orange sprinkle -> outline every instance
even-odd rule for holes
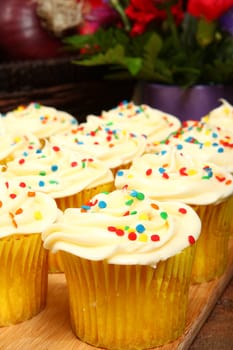
[[[20,208],[16,210],[15,215],[18,215],[22,213],[24,211],[22,210],[24,209]]]
[[[231,180],[227,180],[226,183],[226,185],[229,185],[233,182]]]
[[[157,204],[153,203],[151,203],[151,207],[156,210],[160,209],[159,208],[159,206]]]
[[[36,193],[35,195],[35,192],[29,191],[28,193],[28,197],[35,197]]]
[[[0,203],[0,208],[1,208],[3,204],[1,200]]]

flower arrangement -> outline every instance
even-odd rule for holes
[[[145,0],[84,0],[86,9],[82,22],[77,29],[77,33],[64,39],[65,47],[80,53],[79,58],[73,63],[88,66],[106,66],[106,78],[123,79],[131,78],[139,80],[153,81],[166,84],[174,84],[187,87],[197,84],[233,84],[233,0]]]

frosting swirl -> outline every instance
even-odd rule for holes
[[[233,173],[233,132],[226,130],[221,129],[212,125],[203,122],[197,121],[190,121],[192,120],[183,123],[183,127],[177,132],[171,135],[165,142],[167,144],[171,144],[176,146],[180,151],[184,152],[188,152],[194,156],[199,157],[202,161],[206,161],[215,163],[220,166],[225,168],[228,171]]]
[[[40,233],[53,223],[58,216],[59,212],[57,208],[55,200],[48,195],[40,192],[34,192],[28,189],[28,188],[24,182],[13,180],[6,181],[1,178],[0,181],[0,209],[1,225],[0,238],[15,234],[29,234]]]
[[[16,133],[23,134],[26,126],[28,132],[36,135],[37,137],[42,138],[48,137],[52,135],[69,129],[78,124],[77,120],[73,116],[66,112],[56,109],[52,107],[45,106],[38,103],[31,103],[26,106],[20,106],[16,109],[9,112],[5,114],[5,122],[7,127],[12,133]]]
[[[7,178],[12,178],[16,177],[27,183],[34,191],[41,191],[49,194],[54,198],[65,197],[77,193],[86,188],[90,188],[113,181],[113,176],[111,171],[100,161],[69,149],[65,147],[59,147],[47,141],[42,149],[39,149],[29,155],[23,155],[14,159],[13,161],[8,162],[5,170],[2,174]]]
[[[182,251],[182,250],[195,242],[199,236],[201,227],[201,223],[199,218],[192,208],[182,203],[176,202],[159,202],[145,197],[143,193],[136,191],[117,190],[107,194],[103,193],[94,196],[90,202],[80,208],[68,208],[59,219],[41,234],[44,242],[44,246],[54,252],[62,250],[81,257],[92,260],[105,260],[109,263],[120,264],[133,264],[150,265],[154,267],[160,260],[164,260]]]
[[[137,134],[144,134],[147,138],[147,142],[150,143],[161,141],[167,137],[170,133],[174,132],[180,128],[181,124],[180,120],[176,117],[165,112],[156,109],[149,106],[145,104],[137,105],[132,102],[124,101],[114,108],[107,111],[103,111],[99,117],[91,115],[87,116],[87,121],[94,123],[102,123],[107,126],[120,129],[124,129]]]
[[[120,188],[125,187],[129,189],[137,188],[139,190],[143,190],[147,195],[159,200],[176,200],[183,201],[188,204],[195,205],[200,205],[215,204],[222,201],[233,193],[233,178],[231,174],[213,163],[207,162],[203,162],[189,154],[185,152],[179,151],[174,147],[170,146],[162,147],[156,154],[146,154],[136,160],[129,169],[123,169],[118,171],[116,175],[115,182],[116,188]]]
[[[221,101],[221,105],[218,107],[209,112],[206,116],[202,117],[201,120],[202,122],[207,123],[211,125],[216,126],[222,129],[229,130],[233,130],[233,106],[225,100],[223,98]]]
[[[144,153],[146,146],[146,138],[141,135],[137,135],[128,131],[109,127],[104,127],[99,124],[93,125],[91,122],[81,123],[75,130],[74,127],[71,131],[64,134],[57,134],[50,138],[51,141],[59,145],[65,145],[75,150],[96,158],[104,162],[105,165],[112,169],[121,165],[130,163],[135,158]]]

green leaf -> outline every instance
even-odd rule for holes
[[[204,47],[210,44],[214,40],[214,36],[217,24],[216,22],[212,22],[208,21],[203,18],[198,21],[197,33],[196,36],[197,41],[201,47]]]

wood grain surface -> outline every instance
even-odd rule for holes
[[[38,315],[30,320],[14,326],[0,328],[0,350],[94,350],[98,349],[81,342],[74,336],[70,328],[68,303],[66,283],[64,274],[49,274],[48,299],[46,308]],[[231,280],[233,275],[233,237],[229,245],[230,256],[227,269],[222,277],[211,282],[193,286],[190,288],[188,313],[187,322],[184,334],[174,342],[155,349],[162,350],[185,350],[189,349],[199,331],[204,324],[226,287]],[[191,349],[201,349],[198,344]],[[224,319],[218,322],[224,327]],[[226,349],[218,347],[217,349]]]

